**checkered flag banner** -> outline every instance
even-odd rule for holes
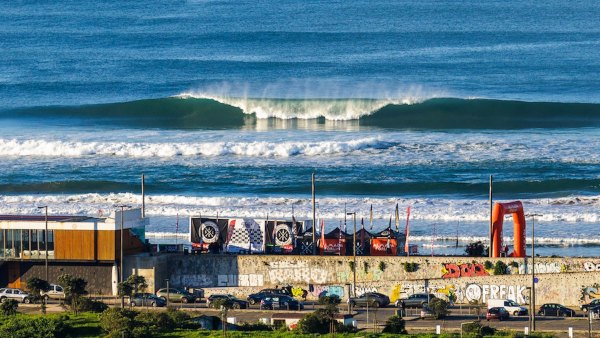
[[[263,253],[265,250],[265,246],[264,239],[265,235],[264,222],[258,222],[254,219],[248,218],[236,219],[235,225],[232,230],[232,234],[227,247],[227,252],[234,253],[245,252],[250,251],[254,253]]]

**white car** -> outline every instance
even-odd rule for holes
[[[41,296],[45,298],[46,299],[65,299],[65,295],[64,290],[60,285],[50,284],[50,289],[46,292],[40,291]]]
[[[3,288],[1,289],[0,290],[0,302],[3,302],[8,299],[14,299],[23,303],[27,304],[31,303],[31,295],[28,293],[19,289],[7,288]]]

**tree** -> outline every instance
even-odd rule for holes
[[[124,297],[122,296],[126,296],[131,299],[134,294],[144,292],[148,285],[144,276],[130,275],[126,280],[118,284],[118,295]]]
[[[1,303],[0,304],[0,314],[4,315],[5,316],[12,316],[16,314],[17,312],[18,304],[17,300],[13,299],[6,299]]]
[[[386,321],[385,326],[382,332],[382,333],[401,334],[407,334],[407,332],[405,328],[405,321],[400,317],[396,315],[389,317]]]
[[[321,297],[321,299],[329,299],[329,303],[320,300],[320,304],[324,304],[326,307],[318,309],[312,313],[305,315],[298,323],[298,327],[302,332],[311,334],[315,333],[324,334],[342,330],[344,326],[336,321],[335,316],[339,313],[339,309],[337,308],[335,299],[339,297]]]
[[[70,274],[64,274],[58,277],[58,281],[63,287],[65,294],[65,303],[69,305],[76,315],[78,314],[80,300],[83,295],[87,294],[87,291],[85,289],[87,285],[87,281],[82,278],[78,277],[71,276]]]
[[[476,257],[488,256],[487,255],[487,250],[481,241],[479,241],[468,244],[465,250],[467,256]]]
[[[448,302],[442,299],[438,298],[433,298],[429,303],[429,307],[431,310],[435,318],[438,319],[446,317],[449,313],[448,306]]]
[[[42,297],[41,293],[46,292],[50,290],[50,284],[45,280],[35,277],[33,277],[28,279],[26,283],[26,287],[29,291],[31,295],[33,303],[38,301],[43,300],[41,307],[41,312],[46,315],[46,301],[47,297]]]

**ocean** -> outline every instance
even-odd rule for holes
[[[146,176],[148,236],[153,242],[186,241],[189,215],[221,215],[259,217],[311,218],[311,174],[316,173],[317,217],[325,219],[328,230],[341,225],[345,212],[355,212],[373,232],[387,228],[397,203],[400,209],[400,231],[405,227],[406,209],[410,205],[411,243],[418,244],[421,254],[462,254],[467,243],[489,238],[488,180],[493,175],[495,201],[522,200],[526,213],[540,214],[535,219],[536,252],[541,255],[600,256],[600,31],[600,4],[592,1],[530,3],[519,1],[301,1],[259,1],[81,2],[10,1],[0,4],[0,214],[36,214],[38,205],[48,205],[50,214],[108,215],[117,204],[141,205],[140,175]],[[504,237],[510,245],[513,225],[507,217]],[[374,216],[373,227],[368,220],[371,204]]]

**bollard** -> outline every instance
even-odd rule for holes
[[[568,336],[569,338],[573,338],[573,327],[569,327],[568,330]]]
[[[439,335],[441,334],[441,325],[436,325],[436,334]]]

